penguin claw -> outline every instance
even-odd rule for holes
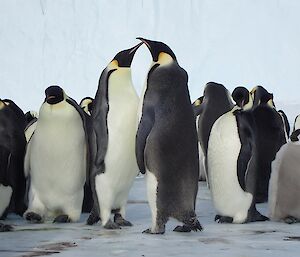
[[[10,225],[5,224],[1,223],[0,224],[0,232],[8,232],[13,230],[13,227]]]
[[[181,226],[178,226],[173,229],[174,232],[190,232],[193,230],[191,228],[185,225]]]
[[[54,220],[53,223],[70,223],[71,221],[71,220],[68,215],[61,215],[57,216]]]
[[[284,221],[284,222],[288,224],[292,224],[300,222],[300,220],[292,216],[289,216],[285,218]]]
[[[217,215],[215,217],[215,221],[218,223],[231,223],[233,222],[233,218],[232,217]]]
[[[165,233],[164,229],[163,231],[160,231],[154,232],[149,228],[145,230],[141,233],[148,234],[164,234]]]
[[[119,214],[115,214],[114,218],[114,222],[118,224],[120,226],[133,226],[132,223],[126,220]]]
[[[104,226],[105,229],[121,229],[120,225],[116,223],[111,221],[110,219]]]
[[[42,222],[42,218],[39,214],[32,212],[28,212],[27,214],[26,212],[25,219],[31,223],[42,223],[43,221]]]

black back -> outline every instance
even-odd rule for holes
[[[202,105],[202,111],[198,121],[198,137],[205,156],[207,156],[208,141],[210,132],[212,127],[214,123],[220,116],[229,111],[233,108],[233,104],[229,96],[228,90],[222,85],[214,82],[210,82],[206,84],[204,92],[204,97]]]
[[[136,153],[138,165],[141,172],[145,174],[146,168],[156,176],[160,184],[159,183],[157,202],[158,208],[162,211],[164,216],[180,215],[179,212],[187,210],[194,210],[196,196],[198,188],[198,179],[199,165],[197,135],[194,115],[187,85],[187,73],[175,62],[162,67],[158,64],[154,65],[148,73],[147,86],[143,101],[142,116],[139,124],[136,141]],[[178,200],[176,206],[170,198]],[[183,218],[176,216],[180,220]]]
[[[0,111],[0,179],[0,183],[6,186],[8,185],[12,187],[13,191],[9,207],[4,214],[0,214],[4,218],[8,212],[14,212],[20,215],[26,210],[26,206],[24,198],[25,197],[26,183],[24,173],[24,160],[26,141],[24,133],[25,123],[25,118],[24,114],[18,106],[14,102],[10,101],[9,104],[5,104],[3,108]]]

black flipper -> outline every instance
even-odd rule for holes
[[[144,160],[144,152],[147,138],[154,124],[154,111],[152,106],[148,103],[144,101],[143,110],[143,114],[140,121],[137,133],[136,140],[136,154],[137,162],[139,169],[141,173],[145,174],[146,170]]]
[[[145,174],[146,170],[144,160],[144,152],[146,144],[146,140],[154,124],[155,118],[154,106],[152,106],[153,101],[147,97],[145,97],[147,93],[148,89],[146,89],[143,102],[142,113],[141,119],[138,128],[136,138],[136,156],[137,162],[139,169],[142,174]],[[159,64],[155,64],[150,70],[148,73],[147,82],[148,85],[148,81],[149,77],[154,70],[159,66]]]

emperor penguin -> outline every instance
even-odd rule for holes
[[[24,158],[26,143],[24,132],[25,120],[24,114],[18,106],[14,102],[0,99],[0,219],[5,219],[9,212],[14,212],[21,216],[26,209],[25,196],[26,186],[26,182],[24,174],[23,162]],[[1,224],[0,222],[0,232],[11,230],[12,226]]]
[[[220,223],[243,223],[257,221],[264,221],[268,219],[257,211],[255,204],[256,202],[256,189],[258,169],[256,167],[256,163],[257,157],[255,149],[256,145],[256,138],[254,126],[254,121],[252,115],[252,111],[244,111],[237,100],[237,105],[230,111],[219,117],[213,125],[210,134],[208,146],[207,159],[210,188],[213,203],[217,213],[215,220]]]
[[[89,115],[91,115],[93,107],[93,101],[94,99],[90,97],[87,97],[83,98],[80,102],[80,104],[79,104],[84,111]]]
[[[261,86],[257,86],[251,90],[251,95],[252,93],[254,103],[252,109],[253,116],[255,125],[256,133],[258,139],[256,143],[256,149],[258,158],[257,161],[257,168],[259,169],[257,183],[257,188],[256,201],[259,203],[263,202],[267,202],[268,198],[268,192],[269,182],[271,171],[271,164],[275,157],[277,152],[283,144],[287,142],[285,127],[281,115],[277,112],[273,98],[273,94],[268,92],[265,88]]]
[[[29,196],[29,205],[27,210],[24,214],[24,218],[30,222],[35,223],[41,223],[47,219],[51,219],[55,222],[74,222],[78,221],[80,217],[84,192],[83,188],[85,183],[88,169],[88,134],[86,126],[86,114],[74,100],[67,96],[61,87],[55,85],[48,87],[45,91],[45,100],[40,109],[35,131],[28,143],[25,158],[25,174],[30,179]]]
[[[202,181],[207,181],[207,177],[206,179],[207,174],[205,170],[205,165],[204,160],[205,160],[203,151],[199,141],[198,142],[199,160],[199,180]],[[203,100],[204,96],[200,96],[202,97],[197,98],[192,104],[194,112],[196,119],[196,124],[197,134],[198,132],[198,128],[197,123],[198,125],[199,116],[201,112],[201,105],[203,102]]]
[[[219,84],[214,82],[210,82],[206,84],[203,95],[204,95],[203,101],[200,107],[201,107],[199,111],[200,113],[198,121],[198,137],[204,156],[205,169],[208,173],[207,164],[207,160],[206,162],[207,154],[208,142],[211,130],[214,123],[220,116],[229,111],[233,108],[233,103],[229,91],[221,84]],[[209,179],[208,184],[209,186]]]
[[[198,189],[198,182],[199,164],[197,134],[195,123],[195,118],[190,98],[187,84],[188,80],[187,72],[179,66],[175,55],[171,49],[165,44],[161,42],[138,38],[147,46],[151,53],[153,62],[147,76],[147,83],[142,104],[142,114],[137,133],[136,140],[136,153],[138,165],[141,172],[146,175],[148,201],[150,206],[152,217],[152,226],[143,232],[154,234],[161,234],[165,232],[165,226],[170,216],[183,223],[183,226],[177,226],[173,231],[182,232],[198,231],[202,229],[195,212],[196,197]]]
[[[133,225],[129,221],[125,220],[126,205],[129,192],[134,180],[138,173],[138,169],[135,154],[135,138],[137,127],[137,112],[139,100],[132,82],[131,71],[131,64],[135,53],[141,43],[132,48],[119,52],[102,72],[99,81],[98,89],[93,102],[92,119],[92,132],[91,136],[94,138],[92,148],[92,160],[91,183],[94,200],[94,207],[86,223],[90,225],[96,223],[100,218],[104,228],[109,229],[117,229],[121,226],[129,226]],[[114,221],[111,220],[111,213],[114,213]]]
[[[271,219],[277,221],[282,220],[290,224],[300,222],[300,168],[299,170],[300,162],[300,140],[299,142],[300,128],[291,133],[290,141],[283,145],[277,153],[275,159],[272,163],[272,169],[269,187],[269,199],[268,203],[269,211],[269,215]]]

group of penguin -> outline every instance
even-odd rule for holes
[[[196,199],[199,179],[205,179],[211,192],[212,200],[217,213],[215,220],[219,222],[240,223],[269,220],[256,210],[256,203],[268,201],[272,204],[271,218],[286,219],[291,223],[298,222],[300,215],[298,161],[300,127],[296,121],[290,141],[288,121],[284,113],[276,110],[271,93],[259,86],[250,91],[243,87],[237,87],[231,95],[223,85],[212,82],[206,84],[203,95],[191,105],[188,87],[188,74],[178,63],[175,54],[166,43],[139,38],[141,42],[132,48],[119,52],[101,73],[95,98],[86,97],[78,104],[58,86],[50,86],[45,91],[45,99],[38,113],[29,112],[25,114],[11,99],[0,100],[0,215],[3,220],[10,211],[23,216],[29,223],[41,223],[48,220],[58,223],[75,222],[79,220],[81,212],[91,212],[86,223],[91,226],[99,221],[105,229],[118,229],[123,226],[132,226],[131,222],[125,219],[126,205],[129,192],[138,173],[145,174],[148,201],[151,210],[152,224],[144,233],[161,234],[165,233],[165,225],[171,216],[183,224],[173,228],[177,232],[201,231],[202,227],[195,212]],[[150,50],[152,60],[140,101],[132,83],[131,65],[135,52],[143,43]],[[13,230],[10,225],[0,223],[0,232]]]

